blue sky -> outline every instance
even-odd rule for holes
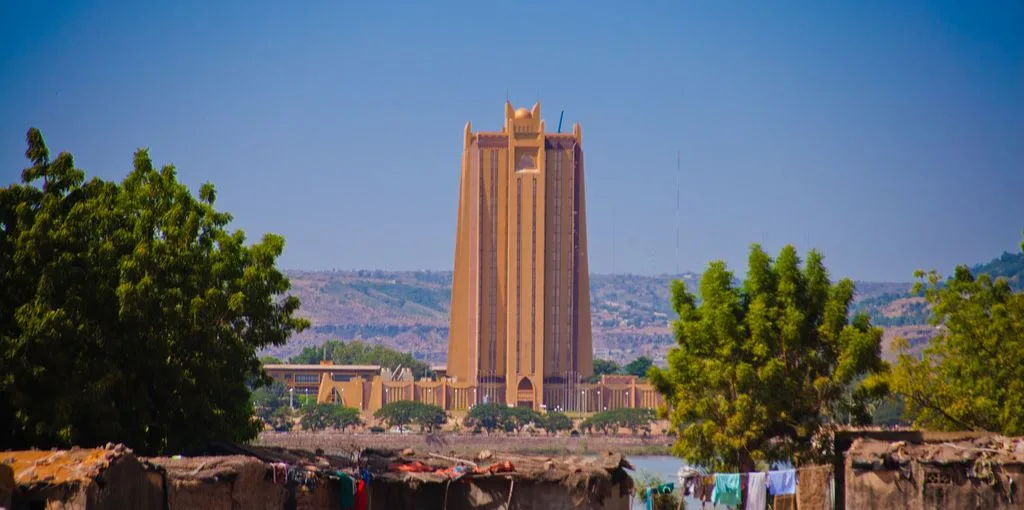
[[[41,128],[52,151],[68,150],[90,175],[120,179],[129,169],[133,150],[148,146],[157,163],[173,163],[190,187],[210,179],[218,188],[218,203],[252,239],[268,231],[285,235],[288,244],[280,265],[289,268],[447,269],[452,265],[462,127],[470,119],[476,129],[499,129],[507,92],[517,107],[540,101],[549,127],[564,109],[566,125],[582,123],[586,155],[591,270],[598,272],[658,273],[701,269],[717,258],[742,271],[749,243],[762,242],[773,252],[786,243],[821,249],[834,275],[873,280],[907,280],[916,268],[950,269],[954,264],[981,262],[1019,246],[1024,215],[1024,2],[633,2],[317,2],[3,2],[0,11],[0,185],[15,182],[24,163],[24,134],[29,125]],[[677,178],[681,189],[679,257],[675,250]]]

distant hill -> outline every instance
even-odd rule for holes
[[[911,284],[907,283],[902,289],[891,290],[872,296],[857,300],[852,307],[853,311],[866,313],[871,317],[872,323],[886,328],[886,340],[883,355],[891,359],[894,354],[887,348],[893,338],[900,336],[908,340],[912,353],[921,351],[934,333],[934,327],[928,325],[930,312],[923,297],[910,295]],[[995,277],[1007,279],[1012,288],[1018,291],[1024,290],[1024,253],[1014,253],[1004,252],[1001,256],[983,264],[979,264],[971,267],[972,274],[978,275],[983,273]]]
[[[300,314],[310,319],[312,328],[292,337],[286,346],[269,349],[265,353],[280,357],[293,356],[305,346],[317,345],[328,339],[360,339],[411,352],[419,359],[431,363],[445,363],[452,276],[450,271],[407,271],[399,272],[377,271],[287,271],[293,286],[292,292],[303,302]],[[668,294],[669,282],[674,278],[681,278],[690,285],[696,285],[697,275],[688,273],[679,276],[591,275],[592,316],[595,351],[602,357],[621,356],[631,359],[641,355],[662,356],[672,341],[668,326],[672,313]]]
[[[302,301],[301,314],[311,320],[311,329],[292,337],[286,346],[270,349],[265,353],[281,357],[288,357],[298,353],[303,347],[320,344],[327,339],[359,339],[412,353],[419,359],[431,364],[444,364],[446,353],[452,275],[450,271],[365,271],[288,271],[295,293]],[[674,341],[668,327],[674,315],[670,307],[669,283],[679,277],[694,291],[700,276],[691,272],[680,275],[647,276],[626,274],[591,274],[592,326],[596,356],[626,362],[644,354],[660,361]],[[857,282],[857,302],[877,302],[880,307],[910,288],[910,283],[872,282]]]
[[[289,271],[294,293],[302,300],[301,314],[311,320],[312,328],[293,337],[286,346],[267,350],[267,354],[284,357],[296,354],[305,346],[318,345],[328,339],[360,339],[411,353],[420,360],[434,365],[446,362],[446,352],[452,276],[451,271],[323,271],[317,272]],[[699,274],[646,276],[625,274],[591,274],[592,325],[595,355],[624,363],[645,354],[660,362],[673,342],[668,326],[673,317],[668,293],[671,280],[681,277],[693,291],[697,288]],[[922,349],[935,330],[927,324],[929,312],[922,298],[909,295],[911,282],[856,282],[857,292],[852,311],[868,313],[874,323],[885,328],[883,355],[891,359],[893,355],[888,346],[896,335],[907,338],[914,350]],[[1024,279],[1024,254],[1005,253],[992,261],[973,267],[974,271],[1005,277],[1019,290]]]
[[[1007,279],[1012,288],[1018,291],[1024,290],[1024,252],[1020,253],[1014,253],[1004,252],[1001,256],[984,264],[978,265],[971,268],[972,273],[976,275],[984,273],[994,277],[1001,277]]]

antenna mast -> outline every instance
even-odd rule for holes
[[[680,233],[679,215],[680,203],[680,179],[681,157],[681,153],[677,149],[677,161],[676,184],[677,189],[676,192],[676,206],[675,210],[676,234],[675,257],[675,271],[676,275],[680,275],[679,268],[679,255]]]
[[[615,270],[616,266],[616,231],[617,211],[617,207],[615,202],[613,200],[613,207],[612,230],[612,272],[613,276],[616,272]]]

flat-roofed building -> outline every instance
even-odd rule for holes
[[[288,387],[305,394],[316,394],[320,388],[322,376],[327,375],[332,381],[345,382],[358,377],[368,380],[380,375],[382,368],[378,365],[337,365],[330,361],[323,361],[316,365],[310,364],[272,364],[264,365],[265,371],[274,379],[282,382]]]

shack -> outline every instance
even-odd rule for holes
[[[259,510],[334,510],[341,508],[340,469],[354,469],[355,462],[345,456],[328,456],[320,452],[236,445],[217,444],[209,451],[220,455],[196,457],[157,457],[144,459],[148,466],[165,473],[167,488],[167,510],[180,510],[198,508],[218,510],[240,508]]]
[[[1019,490],[1024,480],[1024,439],[989,436],[952,441],[885,441],[863,438],[855,440],[845,455],[845,507],[852,509],[901,509],[920,510],[938,508],[1024,509],[1024,497]]]
[[[179,510],[199,508],[211,510],[230,510],[237,508],[260,510],[279,510],[283,508],[286,491],[284,487],[284,473],[280,475],[280,484],[273,480],[273,468],[254,458],[243,456],[223,456],[219,457],[194,457],[184,458],[176,457],[146,458],[146,462],[165,473],[167,510]]]
[[[415,510],[528,509],[536,508],[555,509],[628,510],[633,484],[626,470],[633,467],[619,454],[607,454],[594,458],[549,458],[482,452],[473,460],[427,454],[421,457],[378,450],[363,451],[361,461],[373,475],[369,496],[369,510]]]
[[[160,510],[164,503],[162,474],[146,469],[130,450],[122,445],[107,444],[104,448],[45,451],[33,450],[0,452],[0,464],[8,465],[13,471],[15,485],[11,499],[12,509],[57,508],[73,508],[77,510],[112,510],[130,508]]]
[[[13,469],[9,466],[5,464],[0,464],[0,509],[11,509],[11,501],[15,487]]]

